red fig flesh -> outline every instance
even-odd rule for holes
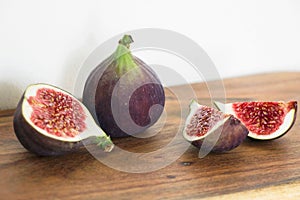
[[[231,114],[240,119],[243,124],[248,128],[249,132],[249,137],[255,139],[264,140],[268,140],[278,138],[282,136],[288,132],[295,122],[297,109],[297,102],[295,101],[286,102],[280,101],[271,101],[267,102],[257,101],[252,102],[238,102],[223,104],[219,102],[215,102],[217,107],[224,112]]]

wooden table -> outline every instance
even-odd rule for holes
[[[300,199],[300,152],[299,119],[287,135],[277,140],[261,142],[247,139],[237,148],[229,152],[221,154],[215,154],[211,153],[202,159],[198,158],[198,149],[190,146],[185,153],[174,162],[163,168],[152,172],[142,173],[128,173],[119,171],[106,166],[93,157],[90,153],[83,149],[76,153],[58,157],[38,157],[26,151],[15,137],[12,125],[12,117],[13,111],[0,111],[0,199],[197,199],[201,198],[212,199],[294,199]],[[228,100],[239,99],[272,100],[300,100],[300,72],[263,74],[223,80]],[[174,137],[175,128],[180,120],[179,110],[174,95],[167,91],[167,97],[166,108],[168,115],[164,128],[157,134],[151,138],[143,139],[127,138],[115,140],[116,145],[129,151],[138,152],[150,152],[162,147]],[[193,85],[200,102],[206,103],[210,96],[204,83]],[[184,90],[184,85],[176,88]]]

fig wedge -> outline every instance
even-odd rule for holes
[[[194,99],[190,105],[190,112],[186,120],[185,127],[183,133],[184,138],[195,146],[199,148],[204,144],[204,140],[208,144],[207,147],[211,147],[212,152],[222,152],[231,150],[235,148],[241,144],[246,137],[248,133],[248,131],[244,125],[236,118],[232,115],[228,114],[225,114],[218,110],[207,106],[198,104]]]
[[[215,102],[216,107],[223,112],[234,115],[237,118],[246,126],[249,131],[248,137],[259,140],[270,140],[275,139],[281,137],[287,133],[292,127],[296,119],[297,107],[297,102],[295,101],[284,102],[284,101],[254,101],[250,102],[237,102],[224,104],[220,102]]]

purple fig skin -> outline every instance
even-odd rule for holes
[[[157,121],[162,113],[165,102],[165,97],[164,90],[159,79],[153,70],[141,60],[134,56],[132,56],[134,61],[138,66],[135,70],[134,75],[129,78],[122,77],[124,74],[117,74],[117,62],[110,56],[92,71],[86,82],[83,93],[83,103],[91,113],[98,124],[106,133],[112,137],[123,137],[143,132]],[[117,95],[113,96],[113,93],[116,86],[121,77],[123,84],[133,88],[136,84],[141,85],[131,95],[126,88],[117,88]],[[116,112],[113,116],[112,104],[112,98],[117,105]],[[149,111],[152,106],[157,104],[161,106],[155,106],[155,111],[151,113],[151,119],[149,115]],[[129,116],[121,110],[129,110]],[[122,102],[130,102],[127,106]],[[127,119],[131,117],[132,121]]]
[[[14,114],[13,123],[14,130],[17,137],[21,144],[29,151],[37,155],[42,156],[48,156],[61,155],[73,152],[77,150],[84,145],[80,142],[66,142],[53,139],[46,136],[40,133],[27,122],[24,117],[22,113],[22,104],[24,100],[24,93],[17,106],[16,110]]]
[[[231,115],[227,121],[225,123],[212,133],[206,137],[199,140],[193,141],[192,144],[198,148],[202,147],[203,142],[205,139],[210,140],[209,136],[214,137],[214,133],[220,133],[220,135],[217,142],[214,146],[212,150],[212,152],[219,153],[232,150],[241,144],[247,136],[249,132],[248,130],[238,119]]]

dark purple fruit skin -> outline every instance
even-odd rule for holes
[[[247,136],[249,132],[247,128],[236,118],[234,116],[230,116],[223,126],[221,126],[213,133],[212,134],[211,132],[212,138],[214,133],[220,133],[221,130],[220,138],[219,136],[217,143],[213,146],[212,152],[220,153],[221,152],[229,151],[235,148],[241,144]],[[192,142],[193,145],[199,148],[202,146],[204,139],[201,139],[202,140],[197,140]],[[205,139],[209,139],[210,135],[208,135]]]
[[[22,113],[22,103],[24,100],[24,93],[17,106],[16,110],[14,114],[13,123],[14,130],[17,137],[21,144],[29,151],[37,155],[42,156],[48,156],[61,155],[75,151],[82,147],[82,142],[66,142],[53,139],[44,135],[40,133],[27,122],[24,117]]]
[[[83,102],[93,116],[95,120],[106,133],[112,137],[123,137],[136,134],[142,132],[155,123],[159,118],[163,110],[165,102],[165,96],[163,88],[160,81],[154,71],[141,60],[139,58],[132,56],[135,62],[140,70],[139,74],[135,75],[133,80],[127,80],[116,72],[116,63],[111,56],[104,61],[92,71],[86,82],[83,93]],[[133,91],[132,96],[125,88],[118,91],[117,96],[113,96],[113,92],[116,85],[120,78],[122,77],[122,81],[129,86],[133,86],[137,83],[142,86]],[[117,118],[115,121],[111,106],[113,97],[119,107],[115,110],[120,110],[125,109],[129,110],[130,116],[134,123],[139,126],[138,128],[132,124],[131,120],[128,120],[128,115],[121,111],[115,114]],[[152,120],[150,120],[149,113],[149,109],[156,104],[162,105],[154,112]],[[126,101],[130,103],[127,106],[122,103],[120,103]],[[117,125],[121,124],[121,127],[125,127],[126,132]],[[118,124],[115,122],[118,120]]]

